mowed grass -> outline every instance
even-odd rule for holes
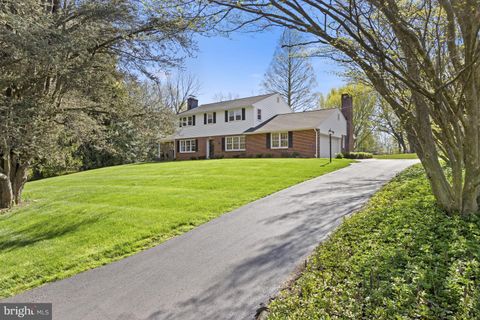
[[[378,159],[417,159],[418,157],[416,153],[402,153],[400,154],[389,154],[377,155],[373,155],[373,158]]]
[[[64,278],[85,270],[99,266],[132,254],[146,248],[151,247],[242,205],[303,181],[348,166],[350,160],[336,160],[330,165],[326,159],[222,159],[224,160],[194,161],[126,165],[100,169],[27,183],[24,195],[27,202],[25,206],[10,211],[0,216],[0,297],[6,297],[53,280]]]

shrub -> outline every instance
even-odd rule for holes
[[[273,158],[273,154],[269,153],[268,153],[263,156],[266,158]]]
[[[262,158],[263,156],[263,154],[256,154],[256,158]]]
[[[295,151],[296,152],[292,152],[291,157],[293,158],[297,158],[301,156],[301,154],[300,153]]]
[[[373,158],[373,154],[372,153],[364,152],[351,152],[349,153],[345,153],[343,156],[348,159],[368,159]]]
[[[338,159],[343,159],[344,157],[342,153],[338,153],[338,155],[337,153],[335,158]]]
[[[290,153],[286,152],[282,152],[281,155],[282,158],[290,158],[291,157]]]
[[[190,160],[196,160],[199,158],[195,156],[192,156],[191,158],[190,156]]]

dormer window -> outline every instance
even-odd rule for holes
[[[257,109],[257,120],[261,120],[262,118],[262,114],[261,109]]]
[[[228,113],[228,118],[229,122],[232,121],[242,120],[242,110],[240,109],[236,109],[234,110],[229,110]]]

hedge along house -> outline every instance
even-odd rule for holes
[[[178,114],[178,128],[175,134],[161,140],[162,158],[173,158],[178,160],[230,157],[286,157],[290,156],[305,157],[328,157],[330,153],[330,135],[333,156],[341,152],[349,152],[353,143],[353,131],[351,127],[352,105],[351,97],[347,95],[342,96],[342,112],[338,109],[328,109],[300,112],[293,112],[278,93],[274,93],[202,105],[198,107],[198,100],[189,97],[187,110]]]

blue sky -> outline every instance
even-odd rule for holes
[[[189,58],[186,62],[185,69],[199,78],[201,85],[200,93],[198,96],[200,104],[214,102],[214,95],[220,92],[224,94],[232,93],[241,97],[253,95],[261,93],[260,83],[270,63],[282,30],[276,29],[268,32],[252,34],[244,33],[236,33],[229,38],[219,37],[198,37],[198,51],[195,57]],[[316,91],[325,94],[332,88],[340,86],[344,83],[334,72],[340,70],[331,60],[314,58],[311,61],[317,76],[317,86]]]

